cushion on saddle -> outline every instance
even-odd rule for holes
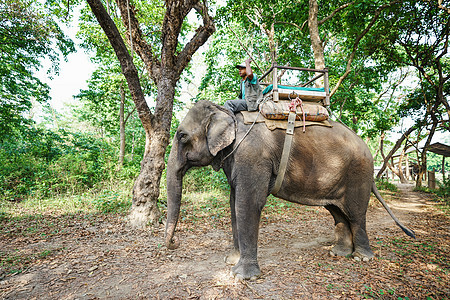
[[[323,88],[314,88],[302,87],[290,86],[278,85],[278,88],[281,89],[289,89],[297,91],[310,91],[321,92],[325,92],[325,89]],[[273,90],[273,84],[270,84],[264,89],[263,94],[266,94]]]
[[[273,120],[287,120],[288,118],[290,109],[289,108],[291,101],[279,100],[277,103],[272,100],[267,100],[260,105],[260,109],[261,113],[265,118]],[[321,105],[313,103],[309,103],[303,102],[302,104],[296,107],[296,120],[303,120],[303,111],[304,113],[306,121],[323,121],[328,119],[329,115],[327,109]]]
[[[291,98],[298,96],[303,100],[308,101],[312,101],[317,102],[326,98],[325,88],[310,88],[306,87],[290,86],[278,85],[278,91],[279,99],[287,100]],[[265,98],[272,97],[273,93],[273,84],[270,84],[264,89],[263,94]]]
[[[287,128],[287,120],[271,120],[266,118],[261,114],[257,111],[252,112],[246,111],[239,112],[243,115],[244,124],[250,125],[255,122],[256,123],[260,123],[264,122],[269,130],[281,129],[286,130]],[[295,121],[295,127],[310,126],[318,126],[333,127],[328,120],[318,122],[318,121]]]

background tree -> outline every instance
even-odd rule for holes
[[[416,182],[417,187],[421,185],[422,175],[427,169],[426,165],[427,149],[436,130],[442,130],[449,131],[448,122],[450,115],[449,104],[447,99],[450,91],[448,82],[450,70],[449,65],[448,43],[450,30],[450,18],[448,10],[442,8],[438,3],[425,1],[401,2],[393,6],[386,22],[386,29],[383,33],[383,38],[379,40],[381,45],[376,52],[380,62],[394,61],[399,66],[413,68],[416,72],[417,84],[410,92],[404,103],[399,106],[398,114],[402,117],[414,118],[415,122],[400,138],[385,159],[383,166],[376,177],[380,177],[390,158],[400,147],[413,131],[428,127],[425,144],[419,158],[419,175]]]
[[[129,90],[146,133],[146,144],[144,158],[141,165],[141,171],[135,183],[133,190],[133,204],[130,215],[130,220],[133,225],[138,226],[145,225],[148,221],[153,222],[158,221],[160,214],[157,204],[161,175],[164,168],[164,154],[169,141],[175,86],[194,53],[203,45],[215,29],[212,19],[205,4],[198,1],[164,1],[165,11],[163,21],[159,25],[160,39],[155,38],[156,33],[152,30],[152,26],[145,27],[145,32],[140,27],[140,18],[146,11],[136,10],[135,6],[124,0],[117,0],[123,25],[127,30],[127,37],[129,44],[133,44],[134,49],[146,66],[147,71],[157,88],[157,93],[155,111],[151,112],[145,100],[140,83],[137,70],[117,27],[99,0],[88,0],[89,5],[109,40],[121,64],[122,71],[127,81]],[[189,12],[195,8],[204,23],[198,27],[190,41],[184,45],[179,43],[180,33],[185,19]],[[161,50],[156,50],[159,45]]]
[[[18,130],[26,129],[30,121],[25,114],[31,110],[33,100],[44,104],[49,98],[49,87],[36,77],[35,72],[42,68],[42,58],[48,58],[52,64],[53,72],[58,72],[58,63],[61,55],[65,57],[74,50],[73,42],[63,33],[56,21],[61,15],[57,14],[48,7],[35,0],[24,0],[10,1],[0,0],[0,7],[0,102],[0,141]]]

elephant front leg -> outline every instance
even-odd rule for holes
[[[260,217],[262,209],[265,203],[267,194],[253,187],[244,187],[236,188],[236,201],[235,205],[237,237],[239,246],[240,256],[238,263],[232,268],[232,274],[239,279],[252,280],[258,278],[261,274],[257,259],[257,247]]]
[[[225,260],[226,264],[232,265],[236,265],[238,263],[240,256],[239,246],[238,235],[236,218],[235,199],[235,190],[232,186],[231,188],[230,195],[230,201],[231,219],[232,227],[233,241],[233,245],[234,247],[231,253],[226,256],[224,260]]]

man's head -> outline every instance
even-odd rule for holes
[[[241,78],[245,79],[247,75],[246,71],[246,67],[245,63],[242,63],[235,66],[239,71],[239,74]]]

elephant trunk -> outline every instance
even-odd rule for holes
[[[183,176],[185,172],[184,167],[180,167],[180,164],[177,160],[177,153],[176,145],[173,145],[171,153],[170,152],[167,168],[167,217],[165,233],[165,243],[167,248],[171,249],[175,249],[179,247],[179,241],[174,235],[179,216],[180,210],[182,190],[182,184]]]

